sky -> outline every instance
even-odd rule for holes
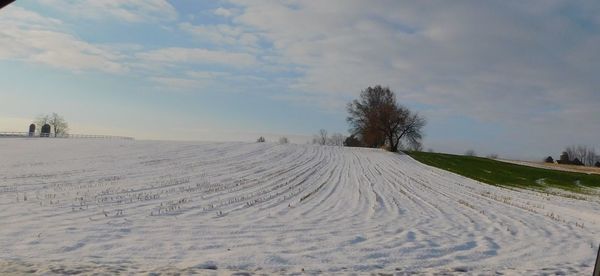
[[[574,144],[590,145],[600,151],[600,2],[563,0],[501,1],[409,1],[393,0],[265,1],[221,0],[217,1],[113,0],[19,0],[0,11],[0,131],[25,131],[34,118],[41,114],[58,112],[69,122],[71,133],[133,136],[137,139],[234,141],[252,141],[262,134],[270,141],[286,135],[293,142],[304,143],[320,129],[348,134],[346,105],[368,86],[385,85],[397,94],[397,101],[426,117],[424,148],[442,152],[461,153],[473,148],[479,155],[495,153],[505,158],[537,160],[549,155],[558,156],[564,147]]]

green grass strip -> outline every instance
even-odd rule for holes
[[[600,186],[600,175],[561,171],[555,170],[538,168],[527,166],[508,163],[486,158],[438,153],[420,152],[405,152],[419,162],[455,173],[478,181],[493,185],[514,187],[536,189],[544,189],[550,187],[563,189],[575,192],[583,192],[582,187],[596,188]]]

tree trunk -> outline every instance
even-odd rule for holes
[[[397,152],[398,150],[397,145],[398,147],[398,143],[395,143],[393,137],[393,135],[389,134],[388,133],[388,137],[390,145],[390,151],[393,152]]]

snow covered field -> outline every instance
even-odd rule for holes
[[[487,185],[418,163],[408,156],[367,149],[260,143],[209,143],[101,140],[0,138],[0,272],[141,272],[150,271],[283,273],[312,272],[338,273],[405,272],[491,274],[495,273],[532,275],[546,273],[591,274],[600,235],[600,198],[589,196],[586,201],[528,191],[511,190]]]

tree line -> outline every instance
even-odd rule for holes
[[[323,129],[320,129],[317,135],[314,135],[312,140],[312,144],[324,145],[337,146],[345,146],[344,142],[346,138],[343,134],[339,133],[333,133],[330,137],[328,134],[327,130]]]
[[[600,155],[598,155],[593,147],[582,145],[573,146],[567,146],[560,156],[556,161],[556,163],[560,164],[564,164],[584,166],[591,166],[600,167]],[[548,163],[554,163],[555,161],[550,155],[544,161]]]

